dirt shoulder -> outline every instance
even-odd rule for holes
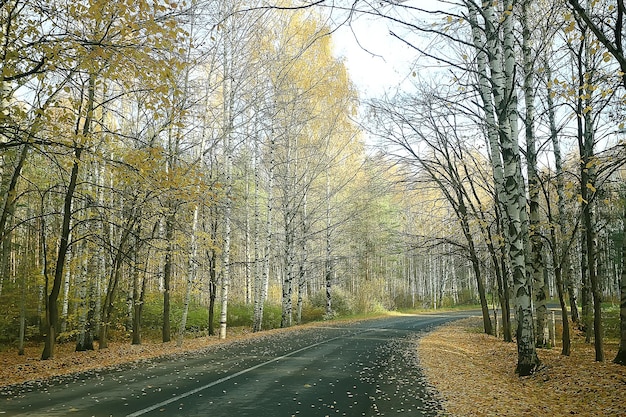
[[[626,416],[626,367],[607,362],[599,363],[594,361],[593,345],[585,344],[579,334],[574,337],[571,357],[560,356],[560,346],[553,349],[543,349],[538,352],[542,365],[541,369],[532,376],[520,378],[514,372],[517,358],[516,345],[484,334],[480,332],[481,322],[479,318],[470,318],[451,323],[436,330],[421,338],[418,347],[418,354],[428,380],[441,394],[447,415],[458,417],[469,416],[599,416]],[[605,349],[606,357],[612,361],[617,351],[617,344],[606,344]]]
[[[220,340],[217,336],[207,337],[189,338],[184,340],[182,346],[177,346],[175,341],[164,343],[153,341],[146,341],[140,345],[131,345],[127,342],[110,342],[108,348],[101,350],[96,349],[92,351],[75,352],[75,343],[65,343],[56,345],[54,358],[47,360],[41,360],[42,346],[28,346],[25,350],[25,354],[20,356],[13,350],[0,352],[0,387],[75,373],[112,367],[135,361],[151,359],[164,356],[176,355],[199,350],[215,345],[225,343],[230,343],[255,337],[264,337],[287,329],[281,329],[271,330],[260,333],[252,333],[247,330],[237,328],[229,331],[229,336],[227,340]]]
[[[227,340],[221,340],[217,336],[190,338],[184,339],[182,346],[177,346],[176,341],[164,343],[152,340],[146,340],[140,345],[131,345],[128,341],[120,342],[110,342],[108,348],[99,351],[96,341],[94,351],[75,352],[75,343],[61,343],[56,345],[54,358],[47,360],[40,360],[43,344],[26,346],[24,355],[18,355],[15,349],[0,351],[0,388],[6,386],[88,371],[114,367],[127,363],[167,356],[174,356],[201,350],[219,344],[226,344],[254,338],[269,337],[278,333],[293,332],[313,326],[331,326],[345,324],[359,321],[362,319],[343,319],[331,322],[314,322],[282,329],[274,329],[256,333],[251,332],[248,328],[229,328]]]

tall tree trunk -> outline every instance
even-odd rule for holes
[[[584,230],[580,232],[580,259],[581,281],[581,293],[582,315],[582,321],[580,329],[585,333],[585,342],[591,344],[593,328],[592,303],[591,288],[589,279],[587,255]]]
[[[620,289],[620,341],[618,353],[612,362],[622,365],[626,365],[626,195],[623,196],[624,206],[623,223],[622,246],[622,265]]]
[[[499,105],[501,152],[504,170],[505,190],[508,200],[504,201],[510,223],[507,233],[509,243],[518,323],[517,331],[518,363],[516,371],[521,376],[528,375],[534,372],[539,363],[535,347],[536,338],[532,306],[532,278],[526,269],[528,262],[528,234],[525,191],[524,182],[521,172],[521,164],[519,148],[517,140],[517,102],[514,83],[515,61],[513,22],[513,13],[505,17],[503,24],[504,40],[503,44],[504,66],[504,81],[506,86],[503,91],[504,95],[496,99]],[[504,0],[504,10],[513,10],[514,0]]]
[[[531,34],[528,20],[531,4],[529,0],[525,0],[521,2],[522,45],[524,77],[523,86],[526,113],[524,118],[525,124],[526,152],[529,200],[530,263],[529,262],[530,272],[533,278],[534,300],[536,319],[536,346],[540,348],[546,347],[549,341],[547,319],[547,298],[548,288],[544,278],[543,241],[540,228],[539,180],[537,170],[537,152],[536,148],[534,103],[535,95],[534,76],[535,72],[533,63],[535,58],[532,54],[531,45]]]
[[[99,335],[99,349],[104,349],[108,348],[108,335],[114,308],[114,303],[118,286],[120,280],[124,260],[127,255],[127,251],[128,241],[135,224],[138,220],[137,216],[136,201],[132,202],[133,209],[128,213],[128,217],[124,226],[117,245],[110,272],[109,279],[104,300],[102,304],[101,319],[101,323]]]
[[[331,213],[330,190],[330,178],[327,172],[326,179],[326,228],[325,233],[326,237],[325,241],[326,245],[325,274],[325,284],[326,300],[325,313],[327,317],[332,318],[332,277],[333,273],[332,268],[332,257],[331,234]]]
[[[245,303],[248,305],[253,302],[253,296],[252,270],[251,266],[252,262],[251,246],[251,221],[250,206],[249,202],[250,198],[250,178],[248,161],[246,161],[245,166],[244,185],[245,189],[244,196],[244,208],[245,212],[244,231],[244,251],[245,263],[244,267],[245,283]]]
[[[501,214],[500,219],[502,224],[500,227],[503,231],[508,229],[509,222],[504,204],[506,200],[506,191],[504,185],[504,171],[499,140],[499,122],[495,117],[498,110],[494,104],[494,98],[502,99],[502,65],[499,59],[500,51],[498,43],[498,37],[491,19],[495,19],[491,4],[485,3],[484,11],[479,12],[475,4],[468,4],[469,14],[472,31],[473,42],[478,52],[477,56],[479,93],[482,103],[486,125],[486,133],[495,187],[495,202],[499,205]],[[484,31],[485,39],[482,38],[483,34],[478,21],[478,15],[483,15],[485,19]],[[498,76],[497,83],[492,83],[488,74],[492,74],[494,82]],[[508,246],[502,252],[510,255]],[[508,283],[508,279],[503,275],[504,280]],[[508,268],[502,268],[503,274]],[[508,295],[505,299],[508,304]],[[503,323],[505,319],[503,310]],[[509,292],[503,289],[504,293]]]
[[[255,316],[253,330],[260,331],[262,327],[263,311],[263,305],[267,296],[270,272],[270,254],[272,249],[273,231],[273,209],[274,203],[273,199],[274,189],[275,163],[275,141],[274,132],[271,132],[269,140],[269,160],[266,209],[266,231],[263,252],[261,287],[259,293],[259,300]]]
[[[232,203],[231,199],[232,181],[231,167],[233,158],[230,140],[230,131],[226,134],[225,143],[225,165],[224,169],[225,173],[225,202],[223,223],[224,225],[224,237],[222,253],[222,277],[221,300],[220,323],[219,339],[225,339],[227,335],[227,316],[228,300],[230,284],[230,256],[231,234],[231,217]]]
[[[81,143],[76,142],[76,138],[74,144],[74,151],[72,167],[69,181],[64,200],[63,216],[61,229],[60,240],[58,248],[53,284],[51,291],[48,295],[46,286],[46,294],[47,298],[46,307],[46,319],[45,332],[46,330],[44,349],[42,353],[42,359],[46,360],[54,357],[54,352],[56,337],[56,327],[58,323],[59,317],[58,307],[57,303],[63,277],[65,262],[69,247],[69,242],[71,227],[73,198],[76,190],[82,152],[84,143],[82,141],[90,135],[94,108],[95,91],[96,83],[96,73],[91,73],[88,80],[86,110],[81,133],[80,129],[80,116],[76,126],[75,135],[77,138],[80,131],[81,135]]]
[[[298,288],[297,313],[297,322],[298,324],[302,323],[302,313],[305,293],[307,288],[307,262],[308,258],[307,243],[307,238],[309,230],[308,220],[307,205],[308,194],[306,192],[303,198],[303,203],[301,225],[301,235],[299,241],[300,245],[299,262],[299,268],[297,276]]]
[[[527,220],[524,185],[521,169],[519,146],[517,142],[517,101],[514,89],[515,54],[513,49],[514,39],[512,13],[505,15],[502,24],[498,23],[499,16],[495,11],[491,2],[485,2],[481,14],[484,18],[484,33],[480,28],[477,17],[479,13],[474,3],[468,5],[473,32],[474,43],[478,51],[480,93],[487,118],[488,135],[495,182],[506,217],[505,234],[508,246],[513,284],[513,290],[516,308],[518,361],[516,372],[521,376],[532,374],[539,363],[535,346],[535,334],[532,307],[532,284],[530,274],[527,274]],[[513,0],[504,0],[504,10],[513,10]],[[502,31],[502,47],[500,49],[498,31],[500,27]],[[489,76],[487,72],[487,58],[489,58]],[[497,125],[497,137],[493,132]],[[493,117],[494,112],[497,116],[497,123]]]
[[[197,272],[197,230],[199,210],[199,206],[196,204],[193,215],[191,235],[190,250],[188,272],[183,303],[183,310],[177,340],[177,346],[182,346],[185,332],[192,290],[196,278]]]
[[[566,228],[565,187],[564,183],[560,143],[556,126],[555,108],[553,103],[551,86],[552,74],[548,59],[544,59],[544,66],[548,85],[547,92],[548,114],[556,174],[556,184],[558,200],[558,216],[557,221],[559,233],[559,239],[557,239],[555,227],[550,228],[553,250],[555,255],[553,260],[555,264],[554,271],[561,312],[561,317],[563,326],[562,337],[562,355],[570,356],[571,351],[570,327],[565,300],[565,290],[567,285],[572,316],[572,322],[576,322],[578,318],[578,311],[576,297],[572,288],[570,288],[571,280],[569,245],[566,241]],[[549,219],[552,218],[550,206],[548,204]]]
[[[291,218],[291,213],[288,212],[285,216],[286,236],[284,255],[284,263],[282,293],[282,303],[281,328],[292,326],[292,305],[293,285],[294,249],[295,241],[294,231],[292,228],[293,221]]]
[[[206,255],[208,262],[209,271],[208,290],[209,297],[208,318],[208,335],[213,336],[216,334],[215,329],[215,310],[217,293],[218,279],[218,252],[215,244],[213,244],[210,249],[206,249]],[[217,242],[218,236],[219,219],[218,218],[218,207],[214,205],[210,207],[211,213],[209,227],[209,233],[212,242]]]
[[[263,311],[264,302],[263,293],[264,284],[263,279],[263,273],[264,263],[260,262],[261,258],[261,240],[260,226],[261,222],[260,203],[260,167],[259,161],[260,157],[259,142],[258,137],[254,146],[254,180],[255,184],[254,197],[254,253],[255,262],[254,277],[255,275],[254,294],[253,331],[257,332],[262,329]],[[268,197],[271,198],[271,191]]]
[[[163,273],[163,306],[162,329],[162,342],[167,344],[171,339],[171,327],[170,314],[171,304],[170,300],[171,294],[170,294],[173,265],[173,243],[174,232],[173,230],[175,217],[174,210],[170,203],[169,212],[166,216],[165,223],[166,252]]]
[[[25,332],[26,324],[26,273],[22,272],[21,274],[19,288],[20,294],[19,307],[20,305],[19,326],[18,349],[18,355],[24,355],[25,352],[24,347]]]
[[[591,112],[585,109],[590,109],[592,104],[591,100],[592,92],[588,90],[586,78],[590,64],[590,49],[585,39],[581,43],[581,53],[579,53],[578,72],[579,91],[587,93],[580,95],[577,101],[577,115],[578,139],[580,158],[581,198],[582,218],[584,238],[584,250],[586,257],[586,264],[587,276],[593,303],[593,330],[596,361],[603,361],[604,357],[601,306],[601,292],[597,270],[597,248],[594,213],[595,185],[595,170],[596,158],[594,154],[594,129]]]
[[[17,202],[17,183],[22,171],[23,166],[26,161],[30,144],[24,144],[21,149],[11,176],[7,185],[4,196],[4,202],[2,211],[0,215],[0,242],[1,246],[0,253],[0,295],[2,292],[2,286],[4,281],[9,279],[11,269],[10,266],[10,258],[12,237],[11,228],[6,225],[12,221]]]
[[[197,238],[200,204],[196,203],[194,207],[190,240],[190,250],[188,268],[188,275],[186,283],[182,314],[177,341],[177,346],[182,346],[187,320],[192,290],[197,275],[198,259],[198,245]],[[203,134],[199,151],[199,160],[201,169],[203,165],[203,157],[205,150],[205,137]],[[197,192],[199,193],[201,189],[197,188]],[[188,74],[186,74],[186,79],[188,78]]]
[[[139,345],[143,342],[141,337],[142,315],[145,302],[146,286],[147,282],[146,277],[148,265],[148,259],[150,259],[150,246],[148,246],[147,252],[145,258],[145,263],[140,260],[141,238],[141,231],[142,227],[141,220],[137,224],[135,233],[136,237],[132,248],[133,266],[132,275],[133,273],[133,292],[132,301],[133,305],[132,314],[132,345]],[[159,226],[159,219],[154,224],[152,231],[152,239],[157,235]]]
[[[213,336],[216,334],[215,329],[215,307],[216,303],[218,279],[217,278],[217,253],[215,249],[211,249],[207,255],[208,259],[209,267],[209,275],[208,288],[209,296],[208,319],[208,335]]]
[[[60,332],[65,333],[67,329],[67,324],[69,309],[69,304],[71,280],[71,274],[72,252],[71,250],[68,250],[66,261],[68,265],[65,272],[65,278],[63,284],[63,294],[61,314]],[[71,239],[71,231],[70,233],[70,241]]]
[[[93,281],[89,278],[88,271],[91,270],[89,262],[93,263],[94,257],[87,258],[85,251],[86,241],[81,244],[82,264],[80,269],[77,273],[77,285],[78,303],[77,307],[78,313],[78,325],[75,351],[80,351],[93,350],[93,336],[91,330],[91,324],[88,320],[92,294],[90,290]]]
[[[224,205],[223,226],[222,271],[221,304],[219,339],[225,339],[227,335],[227,320],[228,302],[231,274],[230,256],[231,246],[231,235],[232,187],[233,145],[231,137],[234,129],[234,111],[235,99],[234,78],[234,44],[231,31],[226,28],[223,43],[223,79],[222,83],[223,105],[223,123],[222,130],[223,134],[224,164]],[[230,9],[224,12],[230,22],[233,22],[232,6],[224,2],[223,6]]]
[[[64,201],[63,221],[61,229],[60,242],[58,247],[56,265],[52,289],[47,296],[46,310],[45,341],[44,349],[42,353],[42,360],[50,359],[54,357],[56,336],[56,325],[58,324],[59,316],[57,301],[60,291],[63,276],[65,261],[69,246],[70,227],[72,216],[72,204],[74,195],[76,188],[82,150],[81,146],[74,149],[74,161],[72,165],[69,182]]]

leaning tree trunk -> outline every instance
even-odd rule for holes
[[[510,305],[509,301],[510,297],[505,255],[505,245],[500,245],[500,252],[498,253],[490,227],[484,212],[476,209],[469,198],[468,203],[472,207],[472,211],[482,220],[479,223],[483,238],[487,243],[487,248],[493,267],[495,273],[502,319],[502,333],[505,342],[512,342],[512,337],[510,319]],[[495,221],[498,234],[502,235],[501,226],[502,225],[500,205],[497,192],[494,196],[495,204]],[[480,201],[480,197],[473,183],[469,182],[469,186],[475,201]],[[468,179],[471,174],[467,168],[464,164],[464,174]],[[496,329],[497,327],[497,315],[496,317]],[[497,330],[494,332],[497,337]]]
[[[108,335],[114,308],[114,302],[118,286],[120,281],[122,268],[124,260],[127,254],[127,243],[135,223],[138,215],[135,206],[135,202],[133,202],[133,209],[129,214],[121,236],[120,236],[118,245],[115,249],[115,255],[109,276],[109,280],[104,300],[102,304],[101,319],[101,323],[99,335],[99,349],[104,349],[108,348]]]
[[[2,285],[4,281],[9,279],[11,267],[10,257],[12,242],[12,236],[11,227],[6,227],[13,217],[16,208],[17,200],[17,184],[27,157],[30,146],[27,142],[22,147],[21,151],[18,157],[10,179],[5,190],[3,210],[0,215],[0,295],[2,291]]]
[[[477,285],[481,307],[483,322],[483,329],[486,334],[493,335],[494,333],[493,327],[490,316],[486,293],[486,289],[483,276],[480,267],[480,263],[474,242],[474,238],[471,232],[466,205],[465,206],[464,198],[460,190],[461,184],[456,184],[455,187],[457,190],[458,206],[457,210],[461,225],[466,241],[468,242],[469,254]]]
[[[485,9],[479,12],[474,3],[468,4],[470,21],[472,28],[473,43],[477,50],[478,84],[479,94],[481,98],[485,117],[487,140],[489,146],[491,163],[496,194],[496,203],[500,206],[502,230],[509,230],[509,222],[508,213],[505,204],[507,197],[505,186],[505,174],[500,146],[500,138],[499,121],[495,116],[503,111],[498,105],[504,98],[503,71],[497,34],[493,22],[495,18],[491,4],[485,3]],[[479,14],[485,17],[484,30],[481,29],[478,20]],[[510,248],[507,246],[502,253],[510,254]],[[490,78],[491,73],[494,83]],[[504,273],[507,268],[502,268]],[[504,275],[502,279],[508,279]]]
[[[53,358],[56,338],[56,328],[59,318],[59,312],[57,303],[63,277],[65,260],[69,247],[70,226],[72,215],[72,204],[74,195],[76,188],[82,150],[79,146],[74,149],[74,161],[72,167],[70,178],[64,201],[64,209],[60,240],[57,253],[57,258],[52,289],[47,298],[46,308],[45,343],[41,359],[45,360]]]
[[[563,325],[562,336],[562,348],[561,355],[569,356],[571,352],[570,329],[568,317],[567,312],[567,306],[565,300],[564,293],[565,293],[561,267],[556,266],[555,271],[555,278],[561,312],[562,321]],[[555,239],[552,241],[555,242]]]
[[[121,248],[118,248],[118,253],[112,267],[104,301],[102,305],[101,320],[101,324],[99,334],[99,350],[108,348],[109,329],[111,325],[111,321],[114,305],[114,300],[117,288],[121,275],[122,258],[121,257]]]

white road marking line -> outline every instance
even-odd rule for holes
[[[309,349],[344,337],[345,336],[339,336],[324,341],[313,344],[289,353],[240,371],[207,384],[161,402],[127,415],[126,417],[137,417],[146,414],[159,408],[177,401],[224,382],[241,375],[264,366],[288,357]],[[364,331],[352,334],[355,335]]]

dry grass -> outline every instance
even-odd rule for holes
[[[609,362],[599,363],[594,361],[595,356],[592,345],[585,344],[579,336],[574,337],[571,357],[560,356],[560,348],[540,350],[538,354],[542,362],[540,370],[532,376],[521,378],[514,373],[517,359],[516,345],[476,331],[481,322],[479,318],[471,318],[449,324],[423,337],[419,344],[419,355],[428,379],[442,395],[446,412],[453,416],[575,416],[626,416],[626,368]],[[606,357],[612,359],[618,350],[615,343],[606,345]]]

